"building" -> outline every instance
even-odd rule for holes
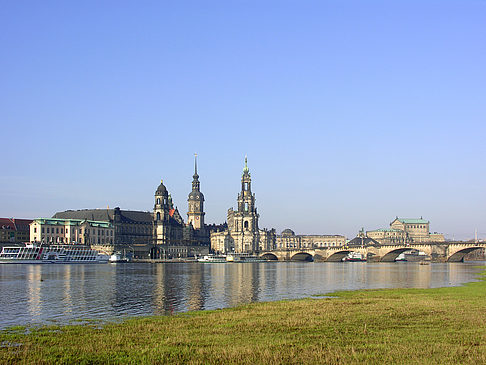
[[[344,246],[346,243],[346,237],[341,235],[296,235],[295,232],[290,229],[285,229],[281,234],[276,236],[276,249],[284,250],[287,249],[299,249],[320,248],[335,247]]]
[[[30,224],[32,220],[25,219],[9,218],[0,218],[0,243],[1,245],[26,242],[30,241]]]
[[[241,191],[238,195],[237,202],[237,210],[229,209],[227,215],[228,229],[218,232],[210,232],[211,248],[214,252],[223,253],[229,252],[242,253],[255,253],[261,251],[267,251],[275,248],[275,230],[260,229],[258,223],[259,217],[255,203],[255,195],[251,190],[251,175],[247,163],[247,159],[245,156],[245,165],[241,179]]]
[[[62,244],[82,244],[94,246],[97,245],[103,246],[105,245],[112,246],[114,241],[114,229],[112,224],[108,222],[76,219],[67,219],[37,218],[30,225],[30,238],[31,242],[53,243]]]
[[[436,232],[431,234],[429,231],[430,222],[422,218],[418,219],[412,218],[414,219],[396,217],[390,224],[390,228],[383,228],[366,232],[366,236],[377,241],[381,244],[396,244],[417,243],[440,242],[444,242],[445,240],[444,235]]]
[[[114,238],[112,244],[103,248],[96,247],[102,251],[108,253],[115,251],[125,252],[136,258],[148,258],[148,254],[153,242],[153,213],[144,211],[123,210],[117,207],[113,209],[95,209],[69,210],[62,212],[57,212],[52,219],[71,219],[100,221],[110,223],[114,228]]]
[[[200,185],[199,176],[197,170],[197,155],[196,153],[194,164],[194,172],[192,184],[192,189],[188,196],[188,202],[187,223],[184,222],[177,209],[173,207],[172,199],[165,186],[161,183],[158,188],[155,195],[154,216],[154,245],[151,250],[150,258],[183,258],[203,255],[209,253],[210,241],[210,232],[221,230],[226,226],[218,225],[208,225],[205,223],[204,200],[204,196],[200,189]]]

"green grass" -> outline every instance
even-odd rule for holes
[[[42,327],[26,333],[23,328],[14,328],[0,332],[0,363],[109,363],[113,364],[124,363],[252,364],[393,363],[441,364],[446,363],[477,364],[486,363],[486,280],[457,287],[433,289],[403,289],[354,291],[333,293],[334,298],[322,298],[252,304],[223,310],[184,313],[180,315],[129,319],[121,323],[111,323],[99,328],[95,324]]]

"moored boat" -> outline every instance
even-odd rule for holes
[[[358,252],[350,252],[343,260],[343,261],[350,262],[367,262],[366,257],[362,257],[364,256],[360,253]]]
[[[23,263],[32,264],[55,263],[108,263],[108,255],[101,254],[97,251],[92,249],[88,246],[79,244],[47,244],[27,243],[23,246],[5,246],[0,253],[0,263]]]
[[[209,263],[226,263],[227,261],[227,256],[225,255],[221,255],[207,254],[209,255],[204,255],[204,256],[197,259],[198,262]]]

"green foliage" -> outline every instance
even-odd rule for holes
[[[109,363],[113,364],[136,363],[240,364],[405,363],[435,364],[440,363],[486,363],[486,320],[483,312],[486,307],[486,281],[480,281],[457,287],[433,289],[401,289],[334,292],[333,298],[312,298],[304,300],[256,303],[229,309],[186,313],[178,315],[129,319],[123,322],[106,324],[101,328],[95,323],[60,327],[14,328],[0,332],[0,363]]]

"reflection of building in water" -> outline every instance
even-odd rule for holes
[[[65,265],[65,269],[64,276],[65,274],[64,283],[64,291],[63,300],[62,298],[63,304],[64,314],[68,314],[72,313],[73,305],[71,291],[71,270],[72,266],[70,265]]]
[[[27,290],[28,296],[27,302],[29,312],[32,317],[36,317],[40,316],[42,311],[41,304],[41,281],[42,265],[28,265],[27,279],[28,291]]]
[[[246,263],[244,264],[239,264],[227,265],[231,270],[231,276],[233,279],[231,283],[227,286],[228,296],[230,299],[230,306],[233,306],[258,301],[259,265],[258,263]]]
[[[206,287],[204,280],[204,276],[203,265],[197,264],[191,264],[191,268],[187,271],[190,276],[187,282],[189,286],[188,289],[188,300],[187,298],[188,307],[187,309],[191,311],[204,309],[205,300],[204,295],[204,290]]]

